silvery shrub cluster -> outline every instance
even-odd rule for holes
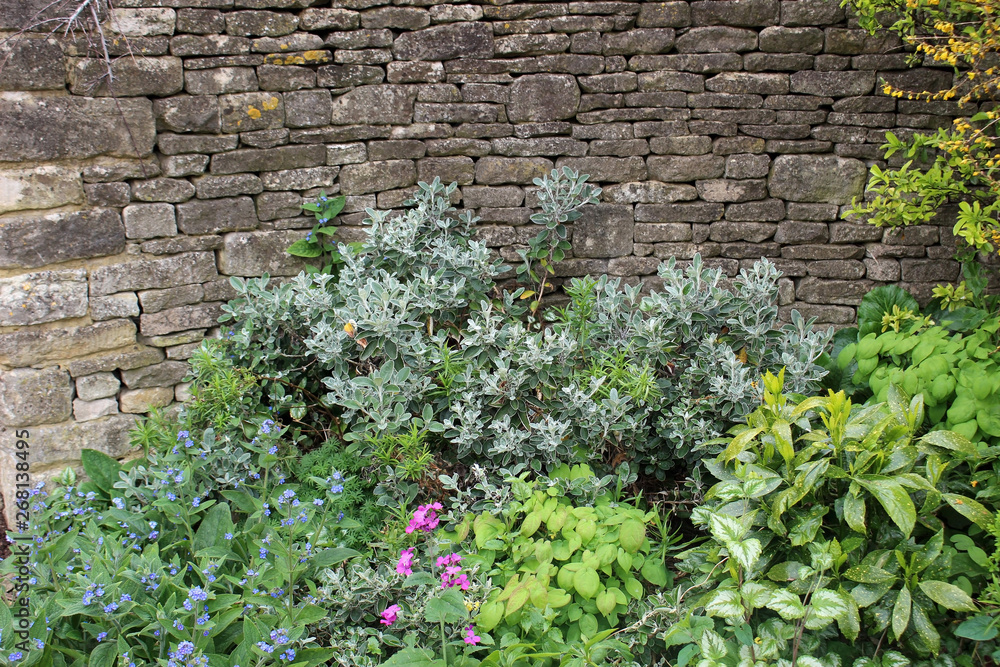
[[[368,442],[416,428],[425,431],[437,450],[450,452],[463,462],[488,462],[496,467],[526,464],[537,471],[564,463],[589,462],[597,468],[630,460],[634,470],[663,479],[671,468],[687,467],[705,454],[698,446],[720,434],[761,402],[760,374],[783,367],[790,391],[813,392],[825,371],[816,364],[833,332],[818,332],[796,312],[784,327],[778,320],[776,267],[764,259],[731,281],[696,257],[683,269],[673,259],[659,267],[661,286],[649,293],[611,277],[573,279],[562,287],[570,299],[564,307],[535,310],[526,305],[534,290],[497,283],[513,273],[475,235],[476,218],[469,212],[458,214],[448,201],[457,186],[423,182],[403,215],[368,209],[364,242],[338,246],[344,262],[337,273],[301,274],[278,286],[268,279],[231,279],[239,297],[225,308],[234,329],[223,352],[265,379],[272,404],[295,415],[310,412],[320,422],[334,415],[347,441]],[[555,229],[564,210],[595,199],[599,191],[567,168],[535,183],[549,194],[531,221]]]

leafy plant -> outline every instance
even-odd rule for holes
[[[296,241],[286,250],[291,255],[304,258],[321,258],[321,266],[306,265],[306,272],[310,274],[319,273],[332,274],[342,262],[342,258],[333,239],[336,234],[336,227],[331,224],[336,216],[343,210],[347,199],[343,196],[328,198],[322,191],[317,202],[303,204],[302,209],[314,213],[317,222],[305,238]]]

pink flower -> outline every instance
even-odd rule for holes
[[[430,532],[437,528],[440,521],[435,511],[443,509],[441,503],[436,502],[431,504],[419,506],[405,530],[408,535],[418,530],[426,532]]]
[[[443,567],[456,564],[461,561],[461,556],[457,553],[453,553],[446,556],[438,557],[435,564],[439,567]]]
[[[473,645],[477,645],[481,641],[481,637],[475,635],[473,625],[469,625],[467,629],[466,636],[462,639],[466,644]]]
[[[413,556],[414,548],[409,548],[401,551],[399,560],[396,565],[396,570],[398,574],[408,576],[412,574]]]
[[[380,623],[390,627],[397,619],[397,615],[402,610],[399,606],[394,604],[385,609],[381,614],[382,619],[381,619]]]

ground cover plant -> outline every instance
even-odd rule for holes
[[[571,667],[662,665],[713,667],[969,666],[995,662],[1000,582],[998,448],[993,406],[998,398],[998,322],[974,273],[967,283],[971,297],[944,289],[927,309],[897,287],[874,290],[862,304],[856,329],[819,331],[795,313],[786,325],[777,320],[777,269],[765,259],[730,281],[700,260],[664,263],[650,291],[603,276],[556,281],[552,265],[572,250],[570,225],[600,194],[584,177],[565,169],[536,182],[541,209],[531,217],[541,230],[522,252],[520,267],[505,267],[475,238],[475,219],[450,207],[454,185],[422,184],[402,217],[370,209],[364,242],[336,245],[334,220],[344,199],[330,196],[306,207],[318,217],[311,236],[289,251],[320,263],[287,282],[233,279],[239,297],[226,307],[223,339],[207,341],[192,359],[192,399],[176,420],[154,415],[133,433],[139,456],[122,464],[88,450],[83,482],[71,472],[30,494],[36,540],[30,562],[34,618],[28,650],[20,650],[8,608],[0,604],[0,664],[250,667],[254,666]]]

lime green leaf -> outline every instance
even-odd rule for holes
[[[919,582],[920,589],[935,602],[950,610],[957,611],[966,611],[973,612],[977,610],[974,601],[963,590],[956,586],[945,582],[933,580],[926,580]]]
[[[573,576],[573,585],[577,592],[585,599],[591,599],[596,595],[600,587],[600,578],[598,574],[594,569],[588,568],[582,568]]]
[[[637,552],[641,548],[645,538],[645,525],[640,521],[633,518],[629,518],[622,523],[619,532],[619,541],[622,548],[627,552],[633,554]]]

